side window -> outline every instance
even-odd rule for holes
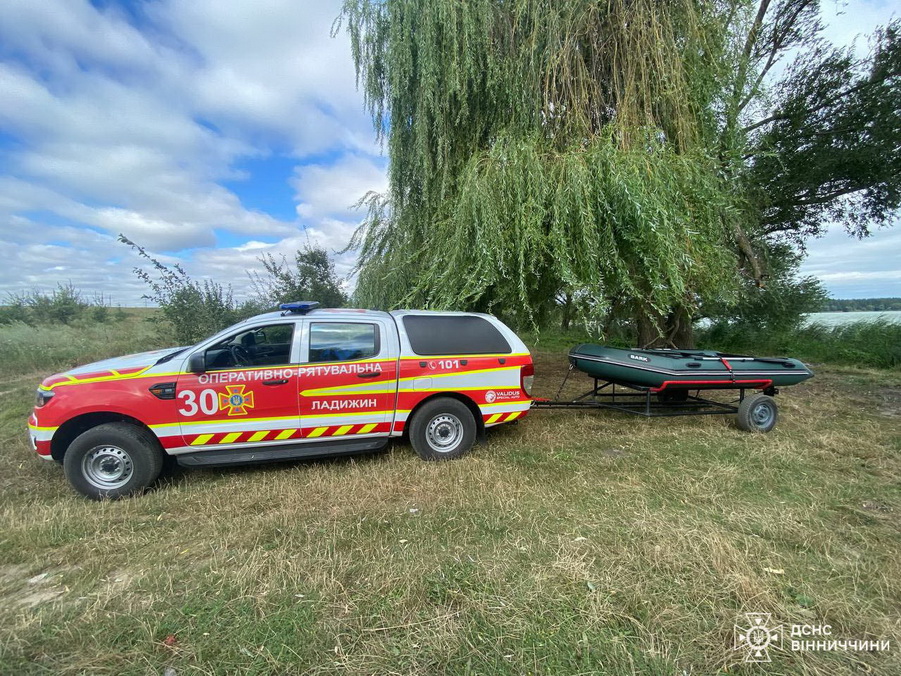
[[[224,339],[206,350],[205,354],[206,368],[210,370],[268,366],[289,365],[294,328],[294,323],[288,323],[254,327]]]
[[[512,352],[510,345],[496,327],[482,317],[469,315],[444,316],[440,315],[405,315],[402,321],[414,354],[425,356],[438,355],[488,354],[493,353],[508,354]]]
[[[310,330],[309,363],[359,360],[375,357],[380,351],[380,339],[378,325],[365,323],[312,322]]]

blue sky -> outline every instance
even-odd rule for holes
[[[70,282],[89,294],[101,294],[122,305],[140,304],[145,289],[130,271],[140,261],[115,238],[121,231],[169,263],[182,262],[191,275],[232,283],[240,295],[248,286],[247,269],[257,269],[261,253],[290,254],[309,240],[334,251],[344,248],[362,215],[350,208],[366,191],[386,189],[385,162],[356,86],[347,37],[330,35],[341,1],[257,0],[154,0],[147,2],[67,0],[2,0],[0,12],[0,295]],[[838,231],[810,243],[805,272],[818,275],[836,297],[901,295],[901,227],[877,232],[871,240],[857,243]],[[823,0],[829,38],[844,45],[901,12],[900,2],[854,0],[846,4]],[[348,275],[354,262],[350,253],[337,258],[339,273]]]

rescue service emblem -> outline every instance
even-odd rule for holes
[[[227,410],[228,416],[247,415],[247,408],[254,408],[254,397],[252,391],[245,393],[245,385],[230,385],[226,387],[226,393],[219,393],[219,410]]]

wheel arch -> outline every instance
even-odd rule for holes
[[[431,395],[423,399],[416,404],[411,411],[404,426],[404,437],[409,437],[410,422],[421,408],[428,403],[437,399],[445,398],[454,399],[466,405],[470,410],[473,415],[476,425],[476,435],[477,441],[484,438],[485,428],[482,413],[475,401],[469,397],[458,392],[439,392]]]
[[[148,430],[152,434],[154,439],[158,439],[151,429],[143,422],[125,414],[109,411],[102,411],[82,414],[69,419],[58,428],[51,439],[51,457],[57,462],[61,463],[68,447],[78,436],[90,429],[106,423],[123,422]]]

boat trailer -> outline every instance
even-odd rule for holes
[[[736,415],[739,428],[749,431],[768,432],[774,427],[778,418],[778,409],[772,397],[780,391],[767,380],[755,385],[744,382],[733,385],[719,384],[715,387],[698,387],[670,389],[607,381],[593,376],[588,377],[593,380],[593,388],[571,400],[561,400],[560,396],[575,366],[571,363],[554,399],[534,398],[532,409],[574,409],[595,410],[604,409],[648,417],[667,417],[701,415]],[[737,398],[729,402],[718,401],[701,396],[701,391],[703,390],[737,391]],[[748,396],[747,391],[757,392]]]

